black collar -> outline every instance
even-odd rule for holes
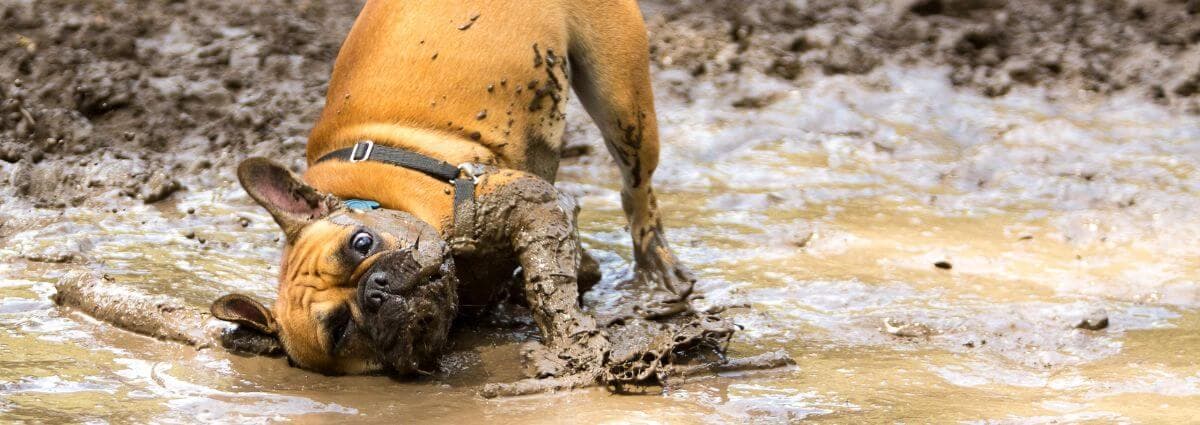
[[[418,171],[454,186],[454,211],[449,243],[452,249],[458,254],[475,252],[477,243],[475,223],[475,194],[478,178],[484,174],[484,168],[478,164],[465,163],[457,167],[444,161],[404,149],[378,145],[371,141],[360,141],[352,147],[334,151],[318,159],[316,164],[336,159],[354,163],[370,161]]]
[[[353,163],[368,161],[383,163],[403,168],[415,170],[445,182],[452,183],[460,177],[460,168],[444,161],[407,150],[374,144],[372,141],[362,141],[357,143],[352,147],[334,151],[320,158],[317,163],[338,159]]]

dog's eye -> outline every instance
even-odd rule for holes
[[[353,250],[363,255],[367,255],[370,251],[374,244],[374,239],[369,233],[363,232],[359,232],[351,239],[351,246]]]

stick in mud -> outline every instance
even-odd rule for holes
[[[222,347],[236,353],[260,355],[277,355],[282,352],[277,340],[240,329],[236,324],[218,319],[198,308],[186,305],[183,301],[169,296],[146,294],[124,285],[117,284],[104,275],[93,272],[72,271],[63,276],[56,285],[57,292],[53,297],[54,302],[60,306],[77,309],[94,318],[126,330],[158,339],[181,343],[200,348]]]
[[[52,299],[60,306],[76,309],[96,319],[129,331],[159,339],[186,344],[200,349],[222,347],[234,353],[260,355],[280,355],[282,351],[277,340],[241,328],[232,323],[218,319],[198,308],[190,306],[176,298],[164,295],[150,295],[120,284],[99,273],[74,271],[63,276],[56,285],[57,292]],[[601,386],[604,382],[599,373],[585,373],[556,378],[528,379],[511,383],[485,385],[479,393],[486,398],[509,397],[539,394]],[[777,369],[796,364],[787,354],[777,351],[756,356],[690,365],[667,365],[663,371],[664,376],[681,378],[741,371]],[[708,335],[703,331],[695,330],[697,336]]]
[[[722,362],[711,362],[693,365],[672,366],[667,375],[671,377],[684,378],[705,375],[716,375],[722,373],[755,371],[779,369],[795,365],[795,361],[781,350],[743,358],[732,358]],[[479,394],[485,398],[504,398],[543,394],[602,386],[597,378],[589,375],[576,375],[559,378],[527,379],[510,383],[485,385]]]

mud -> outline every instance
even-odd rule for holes
[[[603,352],[588,352],[597,348],[580,345],[561,347],[552,356],[572,359],[576,368],[569,370],[556,369],[557,377],[537,377],[509,384],[490,383],[480,389],[480,394],[488,398],[530,395],[607,385],[615,392],[627,392],[630,388],[663,387],[670,377],[686,377],[737,371],[774,369],[794,364],[794,360],[780,352],[755,357],[729,360],[723,357],[736,325],[715,315],[691,316],[678,315],[667,320],[650,321],[633,317],[617,318],[602,331],[618,343]],[[70,272],[59,279],[52,300],[61,307],[76,310],[110,325],[152,338],[189,345],[198,349],[221,348],[236,354],[278,357],[285,352],[277,339],[233,322],[221,320],[174,297],[145,294],[114,283],[111,278],[91,272]],[[547,349],[541,342],[531,342],[525,358],[532,361],[543,361],[550,356],[531,353]],[[397,356],[417,368],[423,359],[438,353],[416,353],[406,352]],[[445,331],[424,329],[418,339],[430,334],[445,339]],[[445,345],[444,341],[422,345],[439,350]],[[704,360],[705,354],[721,356],[719,360]],[[408,344],[399,348],[409,349],[422,344]]]
[[[547,349],[539,359],[534,360],[533,375],[544,377],[584,373],[602,362],[609,343],[607,337],[598,328],[594,318],[583,312],[578,303],[580,298],[579,275],[582,252],[576,222],[578,208],[573,199],[560,193],[552,184],[528,174],[490,169],[481,182],[477,193],[474,227],[460,230],[467,233],[455,235],[473,240],[476,249],[458,254],[455,259],[470,268],[482,267],[502,271],[491,276],[510,276],[517,265],[522,266],[522,281],[515,292],[517,298],[526,300],[534,320],[542,331]],[[494,278],[468,283],[473,288],[463,290],[491,296],[480,297],[495,300],[501,287]],[[565,354],[576,349],[582,350],[575,354]]]
[[[626,316],[608,319],[608,326],[592,329],[589,334],[602,337],[606,344],[579,343],[573,335],[551,334],[545,342],[529,342],[524,356],[527,362],[541,362],[526,368],[545,372],[531,379],[510,384],[487,384],[480,393],[487,398],[528,395],[604,385],[621,394],[632,388],[664,387],[669,377],[683,377],[712,373],[776,368],[795,363],[784,353],[730,361],[723,356],[737,326],[716,315],[679,315],[655,320]],[[125,330],[157,339],[190,345],[198,349],[223,348],[235,354],[281,356],[285,351],[276,338],[237,323],[221,320],[174,297],[141,293],[113,282],[111,278],[92,272],[70,272],[58,279],[52,299],[59,306],[79,311],[93,318]],[[396,326],[403,327],[412,320],[396,320],[395,315],[410,317],[441,315],[433,323],[449,323],[457,309],[451,308],[444,312],[419,310],[423,305],[417,305],[415,311],[379,311],[379,323],[367,323],[371,333],[390,332],[415,341],[384,345],[404,352],[386,352],[390,362],[405,364],[395,369],[406,374],[433,363],[425,360],[441,355],[448,329],[444,325],[439,329],[383,329]],[[565,325],[580,333],[578,324],[565,323],[547,328],[554,331]],[[431,349],[439,352],[413,352],[414,349]],[[433,300],[434,296],[424,295],[416,299]],[[555,294],[537,294],[534,300]],[[721,357],[704,361],[706,355]],[[617,343],[610,346],[606,343],[610,338]],[[573,308],[556,306],[564,311]],[[399,266],[405,262],[392,260]]]
[[[95,2],[5,0],[0,3],[0,26],[6,29],[0,44],[0,156],[9,186],[39,206],[61,208],[118,195],[153,203],[209,180],[196,175],[221,175],[249,155],[289,158],[299,168],[304,137],[321,109],[332,60],[357,11],[360,2],[272,1],[236,5],[212,0],[169,2],[103,0]],[[1066,4],[1028,0],[1009,2],[941,0],[896,0],[888,2],[813,1],[798,5],[788,1],[724,2],[689,0],[646,2],[653,60],[660,69],[686,71],[695,80],[710,80],[726,85],[749,71],[794,81],[817,75],[866,74],[886,63],[948,66],[951,81],[996,97],[1016,87],[1068,85],[1103,94],[1129,91],[1183,111],[1200,112],[1200,21],[1189,1],[1093,1]],[[551,74],[529,108],[538,108],[548,96],[557,105],[558,80]],[[772,102],[770,98],[746,94],[733,103],[751,108]]]
[[[379,288],[372,288],[366,277],[359,282],[357,302],[369,314],[363,325],[381,359],[395,374],[408,375],[430,371],[446,345],[451,326],[458,311],[458,281],[453,279],[454,262],[445,260],[445,244],[431,244],[426,236],[426,242],[412,248],[416,253],[407,250],[388,254],[380,258],[363,276],[369,276],[377,272],[391,272],[390,276],[416,276],[425,267],[431,267],[443,277],[439,279],[424,278],[416,288],[405,290],[397,287],[412,283],[395,277],[391,283]],[[368,288],[377,289],[378,304],[372,305],[369,300]],[[419,251],[434,251],[434,256]],[[437,246],[443,249],[430,249],[426,246]]]
[[[118,195],[154,203],[198,182],[194,175],[229,169],[248,154],[302,159],[302,140],[320,110],[332,60],[359,6],[353,3],[273,2],[238,5],[215,1],[190,2],[112,1],[85,2],[5,0],[0,7],[0,125],[0,159],[20,165],[4,167],[11,186],[39,206],[58,207],[83,204],[90,198]]]
[[[1003,95],[1016,87],[1055,87],[1065,85],[1101,94],[1129,91],[1184,112],[1200,113],[1200,17],[1193,2],[1181,0],[1148,1],[1092,0],[1079,2],[959,0],[840,1],[836,0],[727,2],[703,0],[667,0],[649,3],[659,14],[651,17],[652,57],[662,69],[685,69],[695,78],[729,82],[729,75],[752,71],[791,80],[819,75],[866,74],[885,64],[948,66],[952,82],[993,97]],[[747,97],[735,102],[750,107],[771,100]]]
[[[682,379],[692,377],[708,377],[724,373],[733,373],[753,371],[777,371],[795,365],[795,361],[785,353],[773,352],[746,358],[736,358],[690,365],[675,365],[660,371],[661,379],[657,385],[661,385],[668,379],[675,383],[674,379]],[[487,398],[515,397],[546,394],[580,389],[596,386],[597,382],[591,376],[576,375],[563,378],[529,379],[507,384],[487,384],[480,391],[480,395]]]
[[[742,327],[728,346],[732,361],[782,350],[799,365],[783,373],[673,380],[649,397],[615,397],[599,389],[545,397],[481,400],[474,391],[489,383],[523,382],[521,348],[540,332],[523,306],[460,324],[435,376],[400,382],[381,377],[329,378],[289,367],[280,359],[236,356],[145,338],[58,309],[49,299],[64,271],[81,268],[109,275],[115,285],[152,296],[167,295],[200,310],[226,292],[273,300],[281,234],[233,180],[234,164],[248,155],[271,156],[299,170],[308,126],[316,119],[333,55],[359,4],[266,0],[243,5],[207,0],[156,2],[0,1],[0,342],[0,418],[33,422],[134,422],[405,421],[418,411],[427,422],[579,420],[694,423],[823,422],[1100,422],[1187,423],[1197,416],[1200,338],[1200,219],[1196,94],[1187,95],[1195,64],[1195,14],[1194,1],[1106,2],[801,2],[763,1],[736,10],[717,2],[644,2],[652,43],[663,156],[654,180],[673,248],[697,276],[698,308],[740,306],[723,315]],[[583,299],[584,311],[608,318],[647,295],[633,279],[615,166],[579,104],[567,103],[568,145],[575,156],[562,164],[558,187],[580,199],[579,236],[605,276]],[[152,205],[138,198],[157,172],[180,187]]]

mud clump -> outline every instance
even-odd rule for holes
[[[1109,327],[1109,315],[1105,309],[1099,309],[1089,313],[1077,321],[1074,325],[1074,328],[1092,331],[1096,331],[1103,330]]]
[[[724,372],[777,369],[794,365],[794,360],[784,352],[773,352],[745,358],[725,358],[727,346],[738,326],[729,320],[713,314],[690,311],[665,318],[651,319],[633,316],[610,320],[604,330],[612,344],[605,353],[592,353],[593,348],[580,345],[558,354],[570,363],[572,359],[602,359],[598,363],[589,361],[585,367],[570,374],[541,378],[533,378],[511,383],[496,383],[485,385],[480,392],[486,398],[511,397],[569,390],[603,385],[611,391],[619,393],[665,387],[673,379]],[[537,343],[530,343],[523,349],[527,364],[545,358],[547,348]]]
[[[608,331],[613,344],[600,380],[620,393],[627,386],[661,385],[667,381],[671,368],[679,364],[685,364],[689,358],[704,353],[724,355],[726,346],[736,330],[736,325],[716,315],[700,314],[681,316],[669,321],[653,321],[641,319],[617,322],[609,326]]]
[[[160,171],[150,174],[143,184],[139,184],[140,190],[137,196],[146,203],[155,203],[165,199],[175,192],[181,189],[182,185],[176,180],[169,177],[164,173]]]
[[[1104,0],[1078,2],[966,0],[896,0],[881,2],[819,0],[800,3],[789,1],[721,2],[709,0],[664,0],[652,4],[649,18],[653,61],[661,68],[686,70],[695,78],[713,78],[749,70],[790,80],[814,74],[864,74],[887,62],[909,65],[948,65],[953,83],[993,96],[1004,95],[1015,86],[1045,86],[1065,84],[1104,94],[1129,90],[1180,110],[1200,114],[1200,20],[1195,2],[1183,0],[1151,2]]]

